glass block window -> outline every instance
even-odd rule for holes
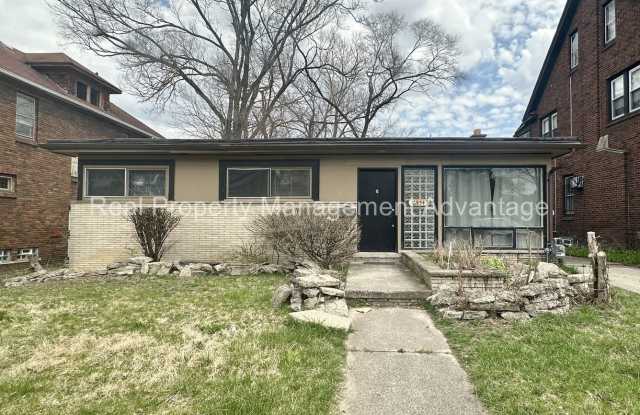
[[[404,207],[403,212],[403,249],[433,249],[436,244],[436,229],[437,225],[435,204],[436,200],[436,168],[410,167],[403,168],[402,182]]]

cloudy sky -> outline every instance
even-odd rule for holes
[[[459,37],[462,51],[461,68],[466,75],[453,89],[430,96],[412,96],[397,108],[394,119],[399,133],[421,136],[468,136],[474,128],[481,128],[492,136],[511,136],[518,126],[562,11],[564,0],[378,0],[374,7],[383,10],[397,10],[413,19],[428,17],[438,22],[449,32]],[[0,0],[0,41],[27,52],[63,51],[109,80],[126,89],[115,62],[65,44],[65,40],[60,37],[45,0]],[[172,127],[170,115],[154,113],[149,105],[140,104],[136,97],[126,93],[112,98],[115,102],[168,137],[180,138],[180,131]]]

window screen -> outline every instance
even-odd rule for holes
[[[86,179],[87,183],[86,185],[87,189],[86,196],[106,197],[114,196],[125,197],[125,169],[87,169]]]
[[[228,197],[248,198],[257,197],[269,197],[270,183],[270,169],[265,168],[259,169],[237,169],[233,168],[227,170],[228,190]]]
[[[275,168],[271,170],[271,197],[311,197],[311,170],[307,168]]]

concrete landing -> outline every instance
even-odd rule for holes
[[[365,315],[353,310],[352,332],[347,341],[347,370],[341,412],[348,415],[401,415],[428,414],[432,415],[447,414],[485,414],[483,407],[475,396],[465,373],[451,353],[444,336],[436,329],[427,313],[420,309],[373,309]]]
[[[350,265],[347,277],[345,294],[348,300],[361,300],[365,302],[376,303],[387,301],[398,303],[418,303],[430,296],[431,292],[422,281],[415,276],[410,270],[400,263],[356,263]]]

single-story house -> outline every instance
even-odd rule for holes
[[[324,140],[290,139],[247,141],[116,139],[86,141],[52,140],[45,147],[51,151],[79,158],[78,200],[70,208],[69,260],[74,268],[91,268],[129,257],[137,251],[132,227],[126,220],[132,205],[160,203],[182,214],[182,221],[171,237],[167,259],[221,260],[228,257],[253,238],[247,228],[256,216],[286,205],[303,203],[326,209],[349,209],[360,214],[362,233],[360,250],[376,252],[407,250],[428,250],[454,240],[465,239],[488,250],[512,253],[543,250],[549,238],[550,211],[544,209],[548,198],[549,176],[555,158],[583,146],[574,138],[491,138],[474,136],[470,138],[392,138]]]

